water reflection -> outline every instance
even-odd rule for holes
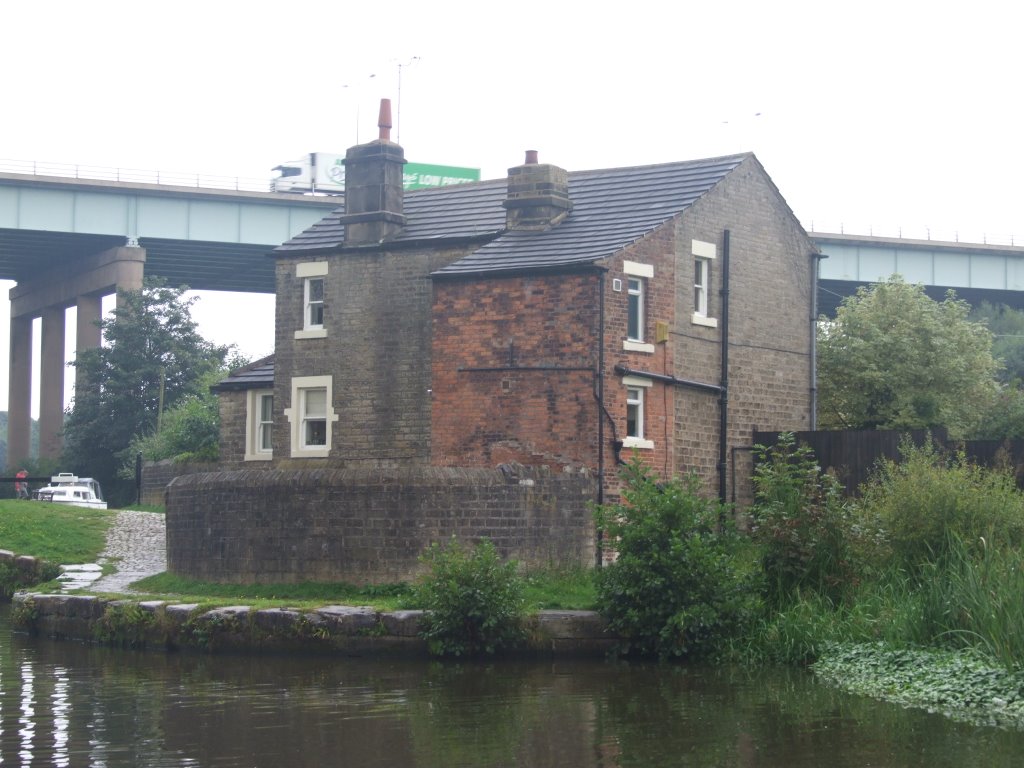
[[[955,723],[925,713],[902,710],[826,689],[801,672],[704,669],[637,664],[577,662],[456,665],[343,658],[219,657],[124,652],[13,636],[0,616],[0,765],[78,766],[446,766],[568,766],[584,768],[642,766],[911,766],[1018,765],[1024,750],[1024,734]]]

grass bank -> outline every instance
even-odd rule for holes
[[[280,606],[309,608],[330,604],[370,606],[379,611],[388,611],[419,608],[415,598],[415,590],[411,584],[394,584],[359,586],[343,583],[314,583],[251,585],[225,584],[199,581],[162,573],[144,579],[132,585],[135,590],[157,598],[173,595],[176,600],[213,606],[243,603],[262,608]],[[525,572],[525,605],[531,611],[546,609],[593,610],[596,602],[596,590],[592,572],[586,569],[552,568]]]
[[[42,501],[0,500],[0,548],[20,554],[28,554],[55,564],[95,562],[105,545],[106,531],[117,512],[112,511],[52,504]]]

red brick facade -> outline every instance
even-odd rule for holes
[[[749,496],[749,455],[751,431],[756,428],[805,429],[811,424],[811,337],[812,245],[761,166],[751,157],[687,211],[598,265],[599,270],[542,275],[435,280],[432,316],[431,464],[488,467],[505,462],[605,470],[605,491],[616,493],[615,465],[636,455],[664,478],[696,470],[709,490],[742,501]],[[722,385],[723,277],[726,230],[729,234],[730,268],[727,434],[721,442],[721,395],[713,389]],[[627,342],[628,279],[642,274],[644,301],[642,344]],[[703,252],[712,247],[706,320],[694,317],[694,248]],[[626,434],[627,387],[643,384],[643,441],[630,441]],[[599,432],[603,432],[603,463],[598,456]],[[724,446],[726,467],[719,466]]]
[[[437,281],[433,306],[432,464],[452,466],[486,466],[514,462],[529,465],[596,466],[598,406],[594,396],[598,354],[600,276],[594,269],[583,273],[476,280]]]

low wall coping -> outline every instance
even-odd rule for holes
[[[134,606],[158,618],[141,627],[148,633],[140,644],[135,633],[133,645],[171,650],[182,649],[248,651],[280,651],[371,654],[398,653],[426,656],[426,643],[419,635],[419,624],[424,612],[412,609],[381,613],[370,607],[331,605],[304,611],[288,608],[254,609],[247,605],[227,606],[202,611],[196,603],[175,603],[159,600],[137,601],[19,592],[13,596],[14,614],[30,624],[17,627],[55,639],[98,642],[108,607]],[[594,611],[542,610],[525,618],[527,641],[516,653],[573,656],[605,655],[614,650],[618,639],[608,633],[604,619]],[[196,634],[194,627],[207,628]]]

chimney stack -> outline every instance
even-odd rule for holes
[[[508,229],[520,229],[543,230],[558,224],[568,215],[573,206],[568,191],[568,176],[565,170],[549,164],[539,164],[537,150],[527,150],[524,164],[508,170],[507,195],[503,205],[506,209],[506,225]]]
[[[348,148],[345,159],[345,214],[340,218],[345,227],[345,245],[365,245],[382,243],[397,237],[405,227],[403,173],[404,151],[400,146],[390,141],[391,119],[391,104],[389,99],[382,99],[378,118],[379,136],[377,140]]]

